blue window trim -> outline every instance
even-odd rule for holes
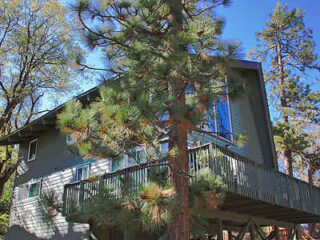
[[[84,179],[77,180],[79,179],[77,179],[78,177],[78,169],[79,169],[83,168],[82,169],[87,167],[88,169],[87,178],[91,177],[90,176],[90,168],[91,164],[89,163],[87,163],[79,165],[76,167],[74,181],[78,182],[76,181],[86,180]]]
[[[211,134],[216,137],[225,141],[232,143],[234,142],[233,131],[232,123],[231,110],[230,100],[228,95],[228,91],[224,96],[225,96],[227,100],[228,112],[228,119],[230,131],[230,139],[228,139],[224,137],[219,135],[219,129],[217,116],[215,116],[215,121],[214,119],[215,125],[215,129],[214,133],[210,133],[209,129],[210,130],[213,130],[209,128],[208,124],[206,124],[207,126],[208,127],[203,129],[206,130],[208,130],[208,134]],[[217,105],[216,103],[212,106],[216,113],[218,111],[217,109]]]
[[[228,110],[227,116],[228,114],[228,122],[230,131],[229,135],[230,133],[230,139],[228,139],[220,135],[219,134],[219,130],[218,119],[216,119],[216,129],[218,137],[223,139],[229,142],[233,143],[233,131],[232,124],[231,111],[230,106],[231,108],[229,97],[227,91],[225,95],[224,94],[225,99],[226,97],[227,103],[226,102]],[[217,109],[216,111],[218,111]]]

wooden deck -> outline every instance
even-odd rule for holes
[[[273,220],[281,222],[294,223],[299,223],[320,222],[320,189],[300,180],[288,176],[282,173],[266,167],[225,149],[211,143],[194,149],[189,150],[189,165],[190,169],[198,170],[203,167],[208,166],[217,175],[219,175],[228,187],[228,192],[226,200],[220,210],[226,213],[244,214],[253,217]],[[106,174],[96,181],[81,181],[65,185],[64,194],[64,213],[66,216],[73,213],[74,206],[81,206],[85,203],[92,200],[99,192],[100,186],[106,185],[114,189],[120,189],[119,177],[130,176],[134,181],[130,194],[135,194],[140,186],[149,181],[149,174],[152,168],[167,168],[166,163],[160,166],[149,166],[145,164],[134,166],[111,173]],[[200,162],[198,156],[206,153],[208,161]]]

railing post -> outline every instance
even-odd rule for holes
[[[214,165],[213,161],[215,161],[215,160],[211,158],[211,157],[213,153],[213,144],[211,143],[209,144],[208,155],[208,167],[212,169],[213,171],[213,163]]]
[[[80,204],[82,204],[84,200],[84,181],[81,181],[80,183],[80,187],[79,192],[80,190],[79,194],[79,206],[82,206]]]
[[[66,206],[67,202],[66,204],[67,198],[67,185],[64,185],[63,195],[62,199],[63,197],[63,203],[62,212],[63,216],[66,216],[67,214],[66,210]]]

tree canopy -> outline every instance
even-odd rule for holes
[[[7,134],[14,130],[27,124],[42,112],[38,109],[45,94],[48,98],[51,93],[62,93],[70,90],[73,83],[74,70],[76,53],[79,49],[76,42],[73,33],[73,25],[67,15],[67,10],[59,1],[29,0],[1,0],[0,3],[0,136]],[[4,184],[15,170],[16,166],[11,157],[12,147],[2,150],[7,153],[0,161],[0,196]]]
[[[199,124],[205,120],[208,108],[212,106],[218,96],[224,96],[228,90],[230,94],[235,87],[228,63],[238,52],[238,45],[221,41],[223,19],[217,16],[214,11],[219,5],[226,5],[230,1],[201,1],[197,0],[185,1],[178,0],[92,1],[79,0],[75,7],[88,47],[99,48],[105,56],[105,68],[100,69],[107,83],[100,89],[100,97],[88,106],[72,100],[58,117],[61,130],[76,140],[75,144],[82,155],[98,157],[108,157],[114,159],[121,156],[126,150],[141,147],[147,151],[147,160],[167,160],[169,164],[169,178],[176,191],[179,206],[169,227],[168,234],[170,239],[190,239],[190,213],[188,197],[188,161],[187,152],[188,134],[192,131],[200,131]],[[166,156],[156,155],[156,148],[165,137],[169,141],[169,150]],[[78,63],[82,68],[94,69],[79,56]],[[228,72],[228,89],[225,80]]]

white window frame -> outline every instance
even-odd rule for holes
[[[27,201],[38,198],[41,194],[42,184],[42,179],[38,179],[36,180],[31,180],[31,181],[18,186],[17,199],[17,201],[21,202],[26,201]],[[39,194],[37,196],[29,197],[30,188],[32,184],[37,184],[35,183],[40,183],[39,188]],[[21,193],[22,189],[26,189],[26,192],[24,198],[21,198],[19,197]]]
[[[37,156],[38,142],[38,138],[35,139],[30,141],[29,143],[28,152],[27,159],[28,159],[27,161],[29,162],[35,160]],[[31,145],[33,142],[36,142],[36,146],[35,153],[34,157],[30,159],[30,155]]]
[[[88,179],[90,176],[90,165],[89,163],[87,164],[80,165],[76,167],[75,176],[75,182],[76,182]],[[83,169],[85,168],[89,169],[88,170],[87,178],[85,179],[80,179],[79,181],[78,176],[78,171],[79,169]]]
[[[38,198],[40,196],[41,192],[42,183],[42,179],[38,179],[40,180],[33,181],[29,183],[28,184],[28,194],[27,199],[31,199]],[[30,186],[34,184],[37,184],[35,183],[40,183],[39,186],[39,192],[37,196],[29,197]]]

